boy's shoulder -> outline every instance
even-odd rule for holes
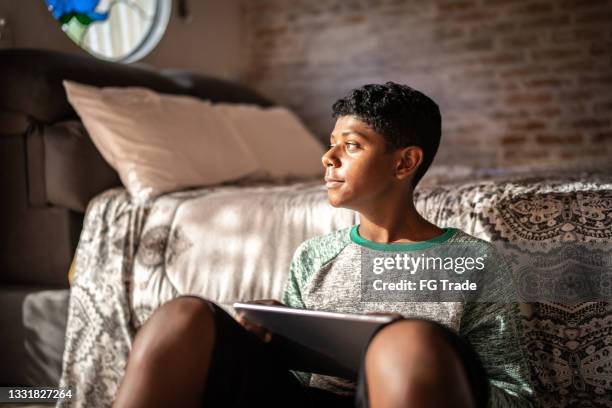
[[[350,231],[352,227],[348,227],[325,234],[313,237],[301,243],[296,250],[293,260],[294,263],[298,262],[304,266],[320,266],[333,258],[345,248],[350,242]]]
[[[350,241],[350,230],[354,227],[352,226],[310,238],[300,244],[296,250],[296,254],[303,253],[308,253],[313,255],[318,254],[322,254],[332,252],[337,249],[343,249]]]

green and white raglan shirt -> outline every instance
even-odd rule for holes
[[[441,236],[424,242],[383,244],[366,240],[358,234],[358,225],[305,241],[297,249],[291,263],[289,276],[283,296],[283,303],[291,307],[347,313],[396,312],[406,317],[420,317],[437,321],[453,329],[469,341],[480,356],[489,377],[490,387],[490,407],[532,407],[533,393],[529,380],[527,362],[520,348],[517,325],[518,304],[505,293],[499,293],[500,302],[411,302],[385,301],[384,297],[374,302],[361,302],[361,251],[380,252],[382,256],[389,252],[418,251],[419,255],[432,251],[443,252],[445,245],[468,244],[490,254],[487,267],[500,267],[495,258],[496,251],[491,244],[453,228],[446,228]],[[355,384],[349,380],[313,374],[300,379],[312,386],[342,393],[354,392]],[[499,283],[500,292],[513,287],[512,280]]]

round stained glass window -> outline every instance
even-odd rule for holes
[[[45,0],[48,8],[54,17],[61,25],[62,30],[78,45],[89,53],[99,58],[114,61],[127,63],[136,61],[144,57],[155,47],[162,37],[166,29],[171,12],[171,0]]]

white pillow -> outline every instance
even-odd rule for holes
[[[323,172],[321,158],[324,153],[323,147],[293,113],[287,109],[282,107],[263,108],[253,105],[247,105],[219,103],[214,106],[242,138],[259,163],[262,171],[273,178],[302,178],[316,176],[322,176]]]
[[[117,171],[124,185],[135,198],[143,200],[162,193],[192,187],[209,185],[236,179],[254,172],[260,167],[257,160],[240,137],[210,102],[186,96],[161,95],[144,88],[100,88],[64,81],[69,101],[81,118],[91,138],[102,155]]]

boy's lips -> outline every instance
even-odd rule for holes
[[[344,182],[344,180],[336,177],[327,177],[327,175],[324,179],[326,183],[326,188],[330,189],[331,188],[337,188],[341,186]]]

